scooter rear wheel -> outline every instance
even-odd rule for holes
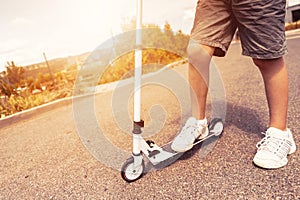
[[[128,182],[132,182],[137,180],[143,176],[144,169],[145,167],[144,161],[143,159],[141,165],[137,166],[134,166],[134,159],[135,158],[131,157],[126,160],[126,161],[123,165],[121,171],[121,176],[124,180]]]
[[[214,135],[215,136],[219,136],[223,131],[224,125],[222,119],[216,118],[215,118],[210,122],[209,127],[210,133],[211,131]]]

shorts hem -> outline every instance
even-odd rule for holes
[[[279,58],[288,54],[288,52],[286,48],[284,51],[276,53],[270,54],[264,54],[266,55],[251,53],[244,51],[243,50],[242,55],[252,57],[250,58],[259,59],[274,59]]]

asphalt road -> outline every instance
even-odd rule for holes
[[[132,99],[128,91],[132,85],[122,86],[117,91],[101,93],[92,98],[85,98],[75,101],[71,104],[18,121],[11,125],[0,128],[0,199],[186,199],[300,199],[300,167],[299,150],[288,158],[289,162],[286,167],[275,170],[266,170],[255,167],[252,162],[256,149],[255,145],[263,136],[259,133],[267,129],[268,119],[268,112],[264,92],[263,84],[259,73],[252,63],[251,59],[241,55],[240,44],[232,44],[226,58],[216,58],[215,62],[220,72],[226,93],[226,106],[225,129],[222,136],[214,142],[197,147],[186,153],[170,166],[160,169],[154,169],[147,163],[147,172],[142,178],[131,184],[126,183],[121,179],[119,168],[125,157],[129,155],[132,140],[130,136],[131,127],[130,118],[132,114]],[[142,89],[142,116],[145,121],[145,137],[152,139],[161,145],[171,140],[175,136],[189,111],[187,97],[181,95],[186,95],[183,85],[181,90],[176,81],[184,81],[179,75],[185,76],[187,65],[182,65],[171,70],[167,70],[158,75],[167,78],[176,76],[174,84],[167,87],[166,82],[160,83],[159,79],[154,79],[154,85],[151,81]],[[300,79],[299,56],[300,38],[293,34],[288,41],[289,54],[285,57],[290,77],[290,97],[288,120],[288,125],[294,133],[295,144],[300,145],[299,129],[300,107]],[[208,112],[211,116],[213,102],[209,99]],[[176,92],[179,87],[179,98]]]

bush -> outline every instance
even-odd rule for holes
[[[291,30],[300,28],[300,20],[296,21],[298,22],[287,23],[286,22],[285,27],[286,32],[287,30]]]

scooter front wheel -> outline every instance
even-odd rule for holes
[[[143,159],[142,162],[140,165],[136,166],[134,164],[134,159],[135,158],[131,157],[126,160],[126,161],[123,165],[121,171],[121,176],[124,180],[128,182],[132,182],[142,177],[144,170],[145,166],[144,161]]]

